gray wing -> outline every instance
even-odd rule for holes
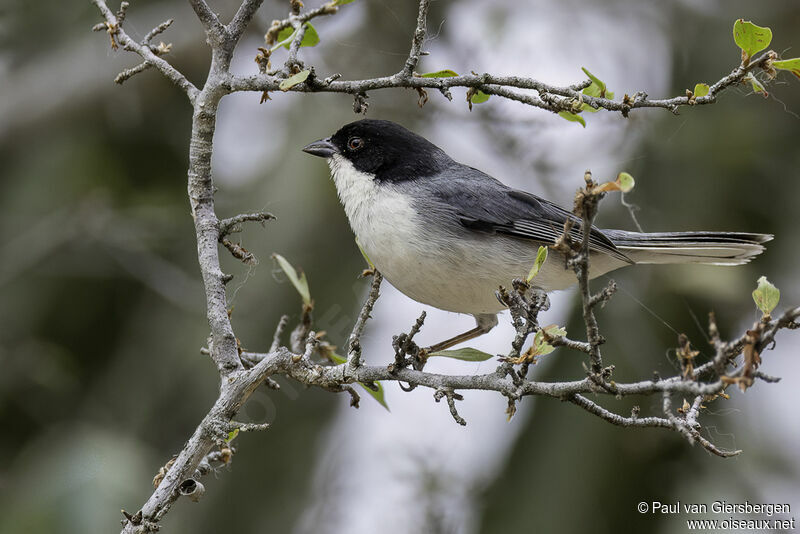
[[[460,224],[469,229],[477,232],[502,234],[546,244],[553,244],[563,234],[564,224],[568,219],[574,221],[569,235],[579,242],[582,237],[582,220],[570,212],[546,200],[529,193],[511,188],[478,170],[461,164],[455,164],[442,174],[434,183],[430,192],[437,200],[455,210]],[[629,258],[619,251],[612,241],[593,225],[590,231],[590,250],[607,254],[627,263],[633,263]]]

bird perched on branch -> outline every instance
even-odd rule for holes
[[[497,314],[504,307],[494,295],[498,287],[527,274],[534,263],[539,245],[553,245],[564,232],[565,222],[572,219],[571,236],[580,241],[581,221],[574,214],[536,195],[509,187],[478,169],[456,162],[437,146],[400,125],[389,121],[365,119],[347,124],[330,137],[315,141],[302,149],[309,154],[326,158],[340,199],[351,226],[366,254],[389,282],[413,300],[444,310],[474,315],[477,327],[428,349],[441,350],[490,331],[497,323]],[[751,233],[713,231],[642,233],[591,227],[589,273],[591,279],[618,268],[636,264],[689,264],[740,265],[762,252],[771,235]],[[565,261],[547,261],[532,283],[547,292],[565,288],[575,283],[574,274],[564,269]]]

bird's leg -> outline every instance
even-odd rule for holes
[[[475,326],[477,327],[424,349],[425,353],[429,354],[445,350],[449,348],[480,336],[488,332],[486,329],[479,326]]]
[[[491,330],[498,324],[498,320],[496,314],[483,314],[474,316],[477,324],[475,328],[424,349],[422,352],[426,355],[444,350],[459,344],[475,338],[487,333]]]

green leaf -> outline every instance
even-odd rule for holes
[[[556,348],[545,341],[545,333],[551,337],[565,336],[567,332],[565,329],[555,324],[540,329],[535,335],[529,352],[530,356],[540,356],[548,354],[554,351]]]
[[[765,86],[754,76],[752,72],[748,72],[743,81],[750,82],[753,92],[762,94],[765,98],[769,96],[769,94],[766,90]]]
[[[228,435],[226,439],[226,443],[229,443],[238,436],[240,430],[237,428],[232,431],[228,433]]]
[[[584,67],[582,67],[582,70],[592,82],[592,84],[596,86],[601,93],[603,93],[606,91],[606,87],[605,83],[595,76]]]
[[[485,361],[493,357],[493,355],[484,352],[470,347],[465,347],[465,348],[435,352],[428,355],[430,357],[439,356],[465,361],[478,362]]]
[[[368,394],[374,398],[388,411],[390,410],[386,401],[382,384],[379,382],[373,382],[377,387],[377,391],[374,390],[359,382],[359,384]],[[335,364],[342,364],[346,362],[347,359],[331,351],[327,354]]]
[[[769,315],[779,303],[780,295],[780,291],[774,285],[769,282],[765,276],[761,276],[758,280],[758,284],[756,290],[753,291],[752,295],[757,307],[761,310],[764,315]]]
[[[533,344],[531,348],[531,356],[541,356],[546,355],[554,351],[555,347],[544,341],[541,331],[539,331],[534,337]]]
[[[298,274],[294,267],[282,256],[280,254],[274,253],[272,256],[278,263],[295,288],[301,296],[304,304],[310,307],[311,303],[310,291],[305,273]]]
[[[793,59],[774,61],[771,65],[777,69],[784,70],[788,70],[794,75],[800,79],[800,58],[793,58]]]
[[[614,98],[614,93],[607,90],[606,84],[599,79],[586,69],[587,68],[582,67],[583,72],[587,75],[592,82],[591,85],[586,88],[582,91],[582,94],[593,97],[612,99]],[[584,103],[580,110],[594,113],[600,111],[588,104]]]
[[[311,23],[307,22],[305,24],[306,29],[300,44],[300,47],[312,47],[317,45],[320,41],[319,35]],[[295,34],[295,31],[293,27],[287,27],[279,32],[277,37],[278,43],[271,49],[274,50],[281,46],[289,50]]]
[[[695,87],[693,93],[694,98],[706,96],[709,94],[710,86],[704,83],[698,83]]]
[[[582,67],[582,70],[593,83],[588,87],[583,90],[583,93],[592,96],[605,97],[606,92],[607,88],[605,83],[595,76],[584,67]]]
[[[573,122],[577,122],[581,124],[585,129],[586,125],[585,120],[580,115],[566,111],[562,111],[557,114],[561,117],[569,121]]]
[[[295,29],[291,26],[287,26],[278,33],[276,40],[278,41],[273,49],[282,46],[286,44],[287,48],[289,43],[291,42],[291,38],[294,34]]]
[[[456,77],[458,74],[452,70],[448,69],[438,71],[426,73],[419,75],[419,77],[428,78]]]
[[[279,85],[279,89],[283,91],[287,91],[293,87],[305,81],[309,77],[310,70],[306,69],[283,80]]]
[[[626,193],[633,189],[635,182],[634,178],[628,172],[622,172],[617,175],[616,182],[621,192]]]
[[[327,355],[333,362],[337,364],[341,364],[346,362],[346,358],[343,357],[331,351],[327,353]]]
[[[357,237],[356,236],[355,241],[363,257],[366,261],[371,269],[375,269],[374,265],[361,245]]]
[[[379,403],[388,411],[391,411],[385,399],[383,385],[379,382],[373,382],[378,387],[377,391],[373,390],[361,383],[358,384],[371,396]]]
[[[766,27],[760,27],[749,21],[738,19],[735,23],[733,29],[734,41],[742,50],[742,60],[745,64],[758,52],[768,47],[772,39],[772,32],[770,28]]]
[[[490,97],[491,96],[479,90],[474,94],[473,94],[470,100],[472,104],[480,104],[485,102],[489,100]]]
[[[300,45],[302,47],[314,47],[320,42],[320,38],[316,30],[313,25],[309,22],[305,23],[306,31],[304,35]]]
[[[528,275],[527,280],[530,283],[533,279],[539,272],[542,266],[546,260],[548,255],[548,247],[544,246],[539,246],[535,262]]]
[[[333,0],[332,4],[330,5],[337,6],[348,4],[353,2],[355,0]]]

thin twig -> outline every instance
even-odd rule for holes
[[[257,11],[263,2],[263,0],[244,0],[241,4],[233,18],[226,28],[228,34],[235,44],[241,37]]]
[[[146,34],[142,41],[142,44],[149,45],[153,38],[162,33],[167,29],[174,23],[174,19],[168,19],[152,29],[151,31]]]
[[[220,21],[216,13],[210,7],[205,0],[188,0],[191,6],[202,25],[205,31],[207,36],[213,43],[218,45],[223,39],[226,34],[226,28]]]
[[[184,91],[193,105],[199,92],[199,91],[188,79],[168,62],[153,52],[150,48],[148,44],[141,44],[136,42],[128,36],[121,26],[115,15],[108,7],[105,0],[91,0],[97,6],[106,22],[109,27],[109,31],[123,47],[124,49],[132,51],[136,53],[144,59],[147,63],[152,65],[157,69],[168,79]]]
[[[430,0],[420,0],[419,4],[417,21],[415,30],[413,35],[410,52],[402,71],[405,77],[410,78],[420,59],[422,46],[424,42],[426,34],[426,27],[427,15],[430,3]]]
[[[624,417],[609,411],[580,394],[574,394],[567,399],[574,404],[595,415],[617,426],[630,427],[651,427],[672,428],[670,421],[664,418],[654,417]]]
[[[133,76],[142,72],[152,67],[152,64],[144,62],[133,67],[126,69],[121,72],[115,77],[114,82],[118,84],[122,84]]]
[[[383,279],[382,275],[375,269],[372,282],[368,296],[361,310],[348,340],[347,351],[347,365],[348,369],[353,370],[361,365],[361,345],[360,340],[367,321],[380,294],[380,286]]]
[[[268,423],[242,423],[234,421],[231,421],[230,426],[231,429],[237,429],[242,432],[248,432],[261,431],[269,429],[272,426]]]
[[[303,39],[308,27],[305,23],[300,22],[299,18],[295,17],[291,18],[295,31],[295,32],[289,47],[289,52],[286,61],[285,60],[284,73],[288,76],[293,74],[293,70],[299,63],[297,56]]]
[[[318,8],[300,13],[299,15],[294,15],[299,23],[303,24],[317,17],[327,15],[331,15],[338,12],[338,7],[328,2]],[[271,35],[277,38],[277,34],[282,30],[289,27],[293,27],[293,16],[288,17],[290,18],[274,21],[269,30],[267,35]],[[273,43],[269,42],[266,44],[270,45]]]
[[[228,218],[220,220],[219,225],[219,232],[221,238],[233,233],[242,231],[241,224],[245,222],[256,222],[263,223],[270,220],[275,220],[276,218],[273,214],[266,212],[254,212],[256,213],[241,214]]]
[[[289,319],[289,315],[282,315],[275,330],[272,343],[269,352],[273,352],[277,351],[280,346],[280,339],[288,323]]]
[[[462,426],[466,426],[466,420],[461,417],[458,412],[455,403],[456,400],[463,400],[463,396],[456,393],[453,390],[444,388],[439,388],[434,394],[434,398],[437,403],[444,397],[446,398],[449,409],[452,416],[457,423]]]
[[[603,371],[602,358],[600,347],[604,340],[600,334],[599,326],[594,313],[594,308],[597,304],[607,301],[616,289],[616,285],[612,281],[606,289],[598,295],[591,295],[589,283],[590,240],[593,222],[597,212],[599,202],[604,194],[595,194],[593,190],[595,184],[592,179],[591,173],[587,171],[584,177],[586,184],[585,188],[579,191],[575,197],[575,212],[581,219],[581,245],[578,251],[569,246],[560,246],[559,250],[566,256],[568,265],[572,266],[578,280],[579,291],[581,295],[582,312],[590,351],[591,371],[594,376],[599,377]],[[569,240],[570,221],[567,221],[561,241],[565,242]]]

